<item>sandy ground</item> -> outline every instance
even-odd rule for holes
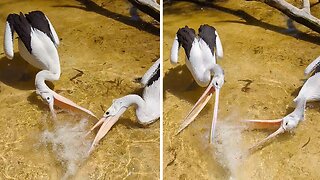
[[[320,36],[304,27],[296,25],[301,32],[293,36],[286,32],[285,16],[261,3],[231,0],[226,2],[219,2],[209,7],[205,7],[185,2],[180,2],[165,6],[164,11],[164,159],[164,179],[315,179],[319,179],[320,158],[319,153],[320,137],[319,104],[315,103],[307,109],[305,121],[299,124],[293,133],[285,133],[254,153],[245,155],[249,147],[268,135],[273,131],[247,130],[239,120],[255,118],[265,119],[280,118],[291,112],[294,106],[293,101],[303,83],[304,76],[303,72],[305,67],[320,54],[319,46],[320,42]],[[212,25],[218,30],[224,49],[224,59],[218,62],[225,70],[225,83],[221,91],[216,141],[212,147],[208,143],[208,137],[210,129],[213,109],[213,99],[192,124],[176,137],[175,134],[182,120],[205,89],[199,87],[189,88],[193,78],[185,65],[185,55],[182,49],[179,55],[179,63],[176,67],[170,64],[169,55],[174,36],[179,27],[187,25],[197,30],[200,24],[205,23]],[[312,6],[312,12],[319,17],[320,5]]]
[[[91,110],[99,117],[105,112],[101,109],[106,109],[111,103],[113,99],[132,93],[141,93],[140,85],[134,82],[135,78],[141,77],[159,56],[159,25],[153,25],[153,20],[145,15],[141,16],[146,22],[135,22],[130,19],[128,10],[130,6],[126,1],[105,1],[99,0],[85,4],[77,1],[52,0],[44,1],[39,0],[25,1],[16,1],[2,0],[0,4],[0,29],[4,29],[5,19],[9,13],[28,12],[34,10],[42,10],[49,17],[61,40],[59,51],[62,73],[60,80],[53,83],[55,91],[71,99],[80,105]],[[47,128],[49,110],[47,105],[43,103],[35,93],[34,82],[34,77],[37,71],[28,64],[16,52],[14,60],[6,59],[1,48],[0,55],[0,150],[0,179],[60,179],[66,171],[65,162],[58,160],[50,145],[46,146],[39,145],[39,139],[42,132]],[[74,179],[121,179],[127,177],[127,179],[159,179],[159,121],[147,127],[140,126],[136,121],[133,108],[130,108],[112,129],[106,138],[102,140],[94,153],[82,163]],[[57,118],[76,125],[82,117],[66,114],[59,114]],[[79,73],[74,69],[78,69],[84,72],[83,76],[71,79]],[[95,123],[95,119],[89,119],[89,125],[86,129]],[[18,52],[17,43],[15,39],[15,51]],[[4,36],[0,36],[1,43]]]

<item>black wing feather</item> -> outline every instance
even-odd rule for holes
[[[147,87],[151,85],[156,81],[159,79],[160,75],[160,63],[157,68],[154,72],[151,77],[147,83]]]
[[[25,14],[27,19],[33,28],[35,28],[41,31],[47,35],[51,40],[54,44],[55,43],[53,35],[52,35],[49,23],[43,12],[39,11],[33,11],[26,14]]]
[[[196,36],[195,31],[194,29],[190,28],[187,26],[183,27],[185,28],[180,28],[177,33],[177,36],[179,44],[180,46],[181,44],[184,49],[186,54],[189,60],[190,56],[190,52],[192,47],[192,44]]]
[[[19,37],[22,41],[29,52],[31,53],[32,50],[31,45],[31,35],[30,37],[31,31],[31,26],[23,14],[20,11],[20,15],[16,14],[9,14],[7,18],[7,20],[9,23],[11,28],[12,34],[13,36],[13,29],[17,33]]]
[[[216,32],[215,34],[216,29],[213,27],[206,24],[200,26],[198,32],[199,30],[199,37],[203,39],[209,47],[212,53],[213,55],[214,53],[214,49],[216,45]]]

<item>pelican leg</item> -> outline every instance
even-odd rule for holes
[[[138,9],[134,6],[132,5],[129,11],[129,12],[131,16],[131,20],[136,21],[140,21],[141,20],[139,15],[138,14]]]

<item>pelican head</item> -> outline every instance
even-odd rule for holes
[[[75,103],[69,99],[58,94],[52,90],[46,85],[45,80],[54,80],[59,79],[60,75],[60,73],[53,73],[47,70],[43,70],[38,73],[37,74],[35,79],[36,93],[41,96],[41,97],[44,101],[48,103],[51,112],[54,118],[56,117],[54,106],[58,106],[59,108],[76,112],[80,112],[85,113],[96,118],[96,117],[91,111],[80,106]]]
[[[220,65],[216,64],[214,64],[213,68],[211,68],[210,72],[214,74],[214,75],[211,81],[211,85],[217,89],[223,88],[222,87],[224,83],[224,71]]]
[[[246,122],[251,122],[259,124],[266,127],[275,127],[280,125],[280,127],[273,133],[253,146],[248,150],[252,151],[255,150],[260,147],[268,141],[273,138],[285,132],[290,131],[291,131],[296,128],[299,122],[304,119],[304,113],[306,101],[305,99],[302,99],[302,101],[299,101],[295,110],[291,113],[281,119],[271,120],[246,120]]]
[[[113,100],[112,105],[108,108],[103,117],[106,118],[114,116],[121,116],[126,109],[129,108],[124,104],[126,104],[124,99],[122,98],[117,99]]]
[[[50,110],[53,116],[55,117],[54,106],[54,94],[49,90],[47,91],[36,91],[37,94],[40,95],[40,96],[43,100],[44,101],[48,103]]]
[[[220,75],[215,75],[212,80],[212,85],[216,88],[214,89],[218,89],[222,88],[222,87],[224,83],[224,75],[222,74],[218,74]]]
[[[291,114],[288,115],[284,117],[281,125],[284,130],[286,131],[290,131],[296,128],[300,120],[301,118],[302,120],[302,118],[296,115],[291,113]]]
[[[278,130],[268,136],[268,137],[261,141],[253,147],[255,148],[260,146],[266,142],[270,139],[274,138],[274,137],[278,136],[278,135],[288,131],[291,131],[296,128],[300,120],[303,119],[303,115],[302,117],[298,115],[294,112],[291,113],[280,120],[281,124]]]
[[[88,134],[94,130],[97,127],[101,125],[101,126],[93,142],[89,151],[90,154],[93,150],[96,144],[105,136],[106,136],[109,131],[112,127],[118,120],[125,111],[127,110],[128,106],[128,101],[125,96],[121,98],[113,100],[112,104],[107,110],[104,114],[102,118],[93,126],[87,134]]]
[[[54,108],[54,106],[56,106],[62,109],[67,110],[71,110],[69,111],[84,113],[94,117],[97,118],[91,111],[80,106],[75,103],[69,99],[58,94],[47,87],[44,87],[46,88],[39,90],[38,88],[36,92],[39,96],[40,95],[44,102],[46,102],[49,106],[50,111],[53,117],[56,118],[56,114]]]

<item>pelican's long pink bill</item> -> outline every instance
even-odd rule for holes
[[[56,113],[54,109],[54,103],[50,103],[49,106],[50,111],[53,118],[55,121],[57,118]]]
[[[99,126],[105,121],[106,121],[107,118],[104,117],[102,118],[88,131],[85,136],[88,136],[93,130]]]
[[[243,122],[247,122],[252,123],[249,126],[254,129],[263,129],[270,128],[274,129],[278,128],[281,124],[282,123],[282,119],[277,119],[273,120],[243,120]]]
[[[178,131],[176,134],[176,135],[178,134],[190,124],[197,116],[208,102],[210,99],[212,95],[215,90],[215,89],[212,84],[211,82],[205,91],[196,103],[188,114],[185,118],[181,125],[180,126]]]
[[[280,134],[284,133],[285,131],[285,130],[281,125],[280,128],[276,131],[270,135],[266,138],[262,140],[250,148],[249,149],[250,152],[252,152],[256,150],[256,149],[260,147],[264,144],[269,140],[275,137]]]
[[[108,135],[107,134],[115,123],[117,122],[120,117],[124,112],[127,109],[123,108],[116,114],[118,115],[106,117],[101,118],[93,127],[94,128],[91,128],[90,132],[94,129],[101,124],[102,124],[91,146],[89,151],[89,155],[94,149],[94,148],[104,136]]]
[[[91,111],[84,108],[78,105],[72,101],[54,92],[53,91],[54,97],[54,105],[58,106],[60,108],[76,112],[83,112],[96,118],[97,119],[98,119]]]
[[[210,139],[209,138],[210,143],[213,143],[214,136],[216,124],[218,117],[218,112],[219,98],[219,94],[220,90],[218,89],[216,89],[216,94],[215,99],[214,110],[212,124],[211,128]]]
[[[99,122],[94,126],[96,127],[101,124],[102,121],[103,123],[100,128],[90,148],[89,153],[90,154],[93,150],[96,145],[97,144],[98,144],[101,139],[108,133],[112,126],[116,123],[117,119],[113,117],[109,117],[107,118],[103,118],[99,120]]]

